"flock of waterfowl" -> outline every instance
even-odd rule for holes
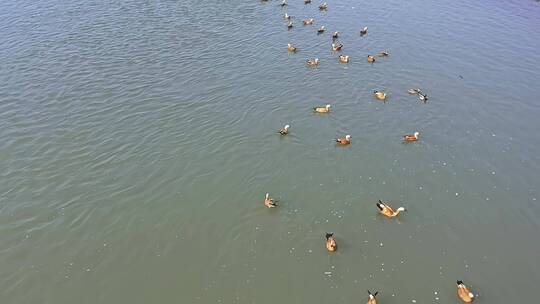
[[[405,207],[400,207],[394,210],[389,204],[379,200],[376,204],[379,213],[390,218],[396,217],[402,212],[406,211]],[[459,279],[457,282],[457,293],[459,298],[466,303],[474,302],[475,296],[469,288]],[[329,252],[335,252],[338,248],[337,241],[333,233],[326,233],[326,247]],[[332,34],[332,39],[331,48],[333,52],[341,52],[343,48],[343,44],[338,41],[340,33],[337,31]],[[413,88],[408,90],[409,94],[418,96],[420,101],[427,103],[428,97],[420,88]],[[271,198],[268,192],[265,194],[264,205],[268,208],[274,208],[278,206],[277,201]],[[317,106],[313,108],[313,112],[324,114],[331,112],[331,105],[327,104],[323,106]],[[415,142],[419,140],[420,133],[416,131],[412,134],[403,136],[403,142]],[[335,139],[336,145],[350,145],[352,136],[348,134],[343,137]],[[386,102],[387,98],[387,93],[376,90],[372,93],[375,99]],[[368,304],[378,304],[377,298],[378,292],[372,293],[368,289]],[[321,64],[319,58],[308,59],[306,63],[308,67],[317,67]],[[291,16],[285,11],[284,18],[287,22],[287,27],[290,31],[294,26]],[[282,136],[285,136],[289,134],[290,125],[287,124],[277,132]],[[350,56],[340,54],[338,58],[340,63],[347,64],[350,60]],[[290,42],[287,47],[288,52],[292,53],[296,53],[300,50]],[[302,21],[303,26],[309,26],[315,23],[315,18],[310,18]],[[328,10],[328,4],[325,2],[319,5],[319,10],[324,12]],[[368,35],[368,27],[363,27],[360,31],[360,37]],[[366,60],[370,63],[376,62],[376,57],[372,55],[368,55]],[[323,34],[326,30],[326,26],[322,26],[317,29],[317,34]],[[378,54],[378,57],[387,57],[390,55],[388,51],[383,51]],[[288,6],[287,0],[282,0],[279,6],[284,7]],[[312,0],[303,0],[305,5],[311,4]],[[267,3],[270,0],[260,0]]]

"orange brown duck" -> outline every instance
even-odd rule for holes
[[[339,58],[340,63],[349,63],[350,57],[347,55],[340,55]]]
[[[378,293],[378,291],[373,294],[368,290],[367,291],[369,296],[367,304],[376,304],[378,303],[376,297]]]
[[[351,137],[350,135],[346,135],[344,138],[339,138],[334,140],[340,145],[347,145],[351,144]]]
[[[398,216],[401,212],[405,212],[407,210],[403,207],[400,207],[396,210],[394,212],[393,208],[384,203],[380,200],[379,201],[376,205],[380,213],[388,217],[394,217]]]
[[[297,47],[294,46],[290,43],[288,43],[288,52],[294,53],[297,52]]]
[[[266,193],[265,197],[264,204],[267,208],[274,208],[278,206],[277,203],[277,201],[273,201],[275,200],[269,197],[269,193]]]
[[[339,43],[341,44],[332,43],[332,45],[331,43],[332,51],[337,52],[337,51],[341,51],[343,46],[343,44]]]
[[[303,20],[303,24],[306,25],[312,25],[314,22],[314,18],[310,18],[310,19]]]
[[[471,303],[474,301],[475,297],[475,296],[466,285],[464,285],[463,281],[459,280],[457,282],[457,293],[459,297],[463,302],[467,303]]]
[[[331,105],[329,104],[325,105],[324,107],[322,106],[315,107],[313,108],[314,112],[319,113],[329,113],[331,110]]]
[[[334,237],[334,234],[332,233],[326,233],[326,247],[329,252],[335,252],[337,249],[337,243]]]
[[[403,135],[405,136],[403,138],[404,142],[415,142],[419,140],[419,137],[420,133],[418,132],[414,132],[414,134],[410,135]]]
[[[289,126],[288,124],[286,125],[281,129],[278,132],[279,134],[284,135],[288,135],[289,133],[290,124]]]

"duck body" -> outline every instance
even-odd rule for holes
[[[370,63],[374,63],[376,60],[374,56],[370,55],[367,56],[367,61]]]
[[[369,298],[368,297],[368,301],[367,304],[376,304],[378,303],[376,297],[378,293],[378,291],[373,294],[368,290],[367,290]]]
[[[475,296],[463,283],[463,281],[459,280],[457,282],[457,292],[458,296],[463,302],[467,303],[471,303],[474,301],[475,297]]]
[[[368,27],[364,27],[360,32],[360,35],[363,36],[367,35],[368,33]]]
[[[410,135],[404,135],[403,140],[406,142],[415,142],[419,140],[419,134],[420,136],[419,132],[415,132],[414,134]]]
[[[422,93],[421,89],[417,88],[412,88],[408,90],[408,93],[412,95],[418,95]]]
[[[325,2],[320,5],[319,6],[319,10],[327,10],[328,6],[326,2]]]
[[[289,30],[293,28],[293,23],[291,22],[290,21],[287,25],[287,27]]]
[[[341,44],[338,44],[332,43],[332,49],[334,52],[339,51],[341,51],[343,46],[343,44],[339,43]]]
[[[269,198],[269,193],[266,193],[265,197],[264,204],[267,208],[274,208],[278,206],[276,201],[272,200],[274,199]]]
[[[340,55],[339,58],[340,63],[349,63],[350,58],[347,54],[347,56],[343,55]]]
[[[346,135],[344,138],[340,138],[336,139],[336,142],[340,145],[350,145],[351,143],[351,137],[350,135]]]
[[[288,13],[285,13],[284,18],[286,20],[290,20],[291,18],[290,14],[289,16]]]
[[[282,135],[287,135],[289,134],[289,130],[290,126],[289,125],[285,125],[285,126],[277,132]]]
[[[297,48],[293,46],[293,45],[289,43],[288,46],[288,51],[292,53],[293,53],[297,52]]]
[[[427,102],[428,98],[428,96],[427,95],[422,93],[423,92],[419,92],[418,96],[419,96],[420,101],[424,102],[425,103]]]
[[[385,51],[381,51],[383,52],[380,52],[378,56],[381,57],[387,57],[389,56],[389,52]]]
[[[317,58],[313,59],[311,59],[307,60],[307,65],[310,67],[315,67],[319,65],[320,63],[319,59]]]
[[[335,252],[337,249],[337,243],[333,235],[335,235],[332,233],[326,233],[326,247],[329,252]]]
[[[321,34],[325,32],[325,28],[326,27],[322,26],[317,30],[318,34]]]
[[[394,211],[391,207],[379,200],[380,201],[376,204],[378,209],[380,213],[388,217],[395,217],[399,215],[401,211],[402,212],[407,210],[406,209],[402,207],[400,207],[396,210]]]
[[[334,40],[339,38],[339,34],[341,34],[337,31],[333,33],[332,36],[332,37]]]
[[[331,111],[330,108],[331,107],[328,103],[327,105],[323,107],[321,106],[315,107],[313,108],[314,112],[319,113],[329,113]]]
[[[314,18],[309,18],[311,19],[307,19],[303,21],[303,24],[306,25],[312,25],[314,22]]]
[[[304,0],[304,4],[311,4],[312,0]]]
[[[385,101],[387,98],[387,94],[385,92],[379,91],[374,91],[374,97],[380,100]]]
[[[284,7],[288,5],[286,1],[287,0],[283,0],[281,4],[279,5],[282,7]]]

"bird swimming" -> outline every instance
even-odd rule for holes
[[[373,294],[368,290],[367,291],[369,296],[367,304],[377,304],[377,301],[376,296],[378,295],[378,291]]]
[[[420,133],[415,131],[413,135],[403,135],[405,136],[403,138],[405,142],[414,142],[419,140],[419,137]]]
[[[351,144],[351,136],[349,135],[347,135],[343,138],[339,138],[335,140],[339,145],[347,145]]]
[[[284,135],[290,134],[289,133],[290,124],[289,126],[288,124],[286,125],[281,129],[278,132],[279,134]]]
[[[321,34],[325,32],[325,26],[322,26],[317,30],[318,34]]]
[[[287,48],[289,52],[295,53],[297,50],[297,48],[290,43],[288,43],[288,48]]]
[[[340,33],[337,31],[335,31],[332,35],[332,37],[334,40],[339,38]]]
[[[417,88],[412,88],[408,90],[408,93],[412,95],[418,95],[422,93],[421,89]]]
[[[332,233],[326,233],[326,247],[329,252],[335,252],[337,249],[337,243],[333,235],[335,235]]]
[[[277,203],[277,201],[275,201],[271,198],[269,198],[269,193],[266,193],[265,197],[264,204],[267,208],[273,208],[278,206]]]
[[[327,10],[328,6],[326,2],[325,2],[320,5],[319,6],[319,10]]]
[[[364,27],[360,32],[360,35],[363,36],[368,34],[368,27]]]
[[[380,213],[388,217],[394,217],[398,216],[400,212],[403,212],[407,210],[403,207],[400,207],[396,210],[394,211],[391,207],[379,200],[380,201],[376,204],[378,208]]]
[[[459,297],[462,301],[466,303],[470,303],[474,301],[475,297],[475,295],[464,285],[463,281],[459,280],[457,282],[457,293]]]
[[[340,55],[339,57],[339,61],[342,63],[349,63],[349,61],[350,57],[347,55],[348,56],[344,55]]]
[[[374,63],[376,60],[374,56],[370,55],[367,56],[367,61],[370,63]]]
[[[293,23],[291,22],[290,21],[287,25],[287,27],[289,30],[293,28]]]
[[[306,25],[312,25],[314,22],[314,18],[310,18],[310,19],[303,20],[303,24]]]
[[[315,67],[319,65],[320,64],[320,60],[317,58],[313,59],[311,59],[307,60],[307,65],[311,67]]]
[[[389,52],[385,51],[381,51],[383,52],[380,52],[378,56],[381,57],[387,57],[389,56]]]
[[[339,43],[341,44],[338,44],[332,43],[332,51],[341,51],[343,46],[343,44]]]
[[[324,107],[322,106],[315,107],[313,108],[314,112],[321,113],[329,113],[331,110],[331,105],[329,104],[325,105]]]
[[[387,94],[384,92],[375,90],[374,93],[374,97],[380,100],[381,100],[385,101],[387,97]]]
[[[423,92],[419,92],[418,94],[420,101],[424,102],[425,103],[427,102],[428,98],[428,96],[427,95],[422,93]]]
[[[286,1],[287,0],[283,0],[281,4],[279,5],[282,7],[287,6],[288,5]]]

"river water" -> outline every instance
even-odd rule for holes
[[[454,281],[462,278],[478,295],[477,303],[535,303],[540,274],[540,103],[540,3],[526,0],[382,1],[328,0],[328,12],[320,12],[315,1],[309,6],[295,0],[282,9],[277,1],[74,0],[24,0],[3,2],[0,19],[0,303],[361,303],[367,301],[366,289],[378,290],[380,303],[458,303]],[[375,203],[380,199],[409,210],[398,218],[386,219],[377,214]],[[340,31],[344,54],[352,56],[349,65],[340,64],[330,49],[330,32]],[[324,232],[334,232],[340,249],[331,255],[324,248]],[[266,210],[262,203],[266,191],[281,201],[278,209]],[[406,92],[411,87],[420,87],[430,96],[426,105]],[[336,147],[331,139],[351,133],[354,142],[347,148]],[[368,65],[366,56],[388,49],[390,56]],[[420,131],[419,143],[402,144],[401,135]],[[330,115],[314,115],[312,106],[333,104]],[[384,90],[390,95],[386,104],[372,98],[372,90]],[[322,61],[318,69],[307,68],[304,61],[317,56]],[[275,132],[285,124],[291,124],[290,135],[282,138]],[[294,29],[287,31],[284,12],[293,16]],[[290,41],[300,49],[295,55],[287,53],[286,46]],[[315,25],[303,27],[300,20],[315,17]],[[315,29],[324,24],[329,32],[317,36]],[[368,25],[370,34],[360,38],[359,29]]]

